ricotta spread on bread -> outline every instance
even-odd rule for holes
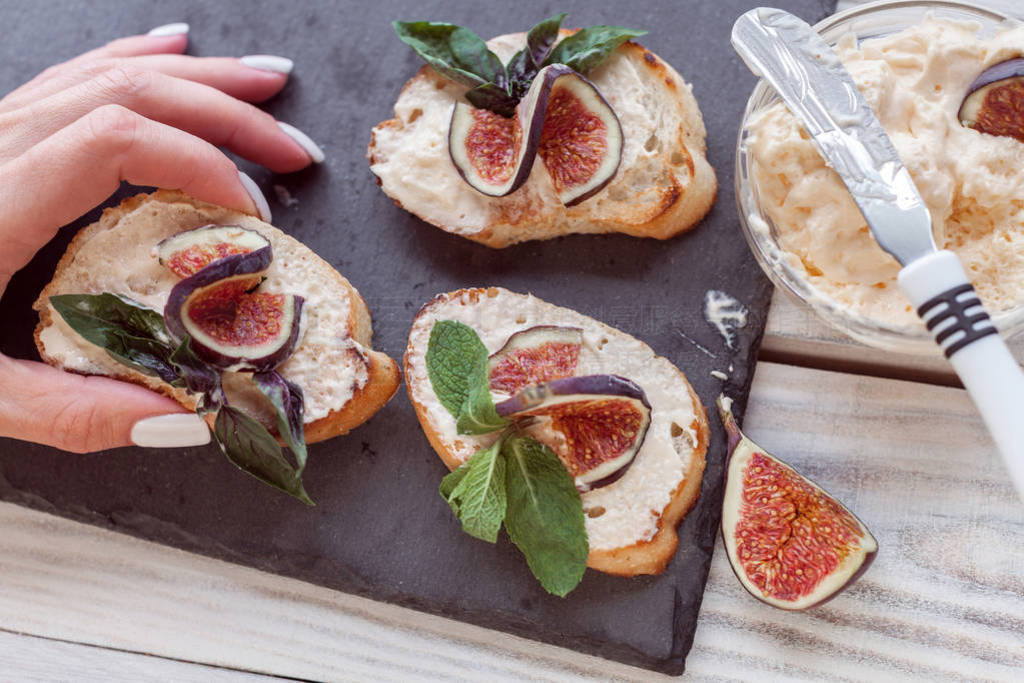
[[[161,207],[160,220],[153,220],[157,210],[146,201],[120,216],[116,228],[85,233],[70,259],[61,263],[59,277],[75,290],[48,293],[115,293],[162,312],[171,289],[180,278],[158,262],[155,247],[161,240],[179,232],[210,223],[234,224],[257,231],[269,240],[274,254],[263,285],[268,291],[299,294],[305,298],[302,337],[295,351],[276,371],[302,388],[304,397],[304,423],[311,423],[343,409],[370,380],[369,350],[350,336],[351,297],[339,295],[337,282],[325,281],[322,274],[326,265],[316,255],[289,236],[255,218],[210,205],[193,202],[181,195],[181,199]],[[87,374],[117,375],[127,368],[74,332],[48,302],[49,323],[39,331],[40,352],[50,361],[70,370]],[[224,380],[229,397],[245,404],[245,383],[229,371]]]
[[[1014,139],[983,134],[960,124],[958,112],[969,85],[987,66],[1024,54],[1024,26],[1009,24],[989,38],[979,36],[979,25],[931,17],[894,35],[857,42],[849,34],[836,46],[838,55],[891,138],[931,214],[936,245],[957,252],[977,292],[990,311],[1004,310],[1024,303],[1024,144]],[[761,208],[774,224],[784,262],[827,299],[862,316],[896,327],[918,327],[921,323],[897,285],[898,262],[878,246],[842,181],[825,163],[795,117],[779,102],[756,113],[749,121],[747,144]]]
[[[445,445],[456,464],[464,462],[478,450],[491,444],[497,435],[474,436],[457,434],[455,419],[435,397],[427,372],[425,356],[433,323],[442,320],[460,321],[475,330],[490,354],[498,350],[513,333],[538,325],[556,325],[582,328],[584,334],[575,375],[614,374],[629,378],[643,389],[651,406],[651,424],[637,457],[622,477],[610,484],[581,494],[590,550],[616,549],[648,541],[661,529],[661,517],[693,465],[699,443],[707,438],[698,433],[704,423],[703,408],[697,403],[681,374],[669,361],[658,356],[643,342],[569,309],[549,304],[534,297],[493,287],[477,297],[469,290],[447,299],[441,297],[424,307],[411,329],[406,360],[407,381],[414,404],[423,410],[433,434]]]

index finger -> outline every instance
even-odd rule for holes
[[[81,80],[81,71],[89,64],[100,63],[119,58],[165,54],[182,54],[186,48],[188,41],[188,24],[177,24],[179,31],[183,26],[183,32],[159,35],[139,35],[116,39],[100,47],[48,68],[28,82],[12,91],[0,99],[0,111],[11,111]],[[155,31],[166,27],[158,27]]]

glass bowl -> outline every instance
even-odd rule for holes
[[[779,97],[761,80],[749,98],[740,128],[736,156],[736,192],[742,231],[760,266],[779,289],[813,311],[828,324],[864,344],[893,351],[936,355],[940,350],[922,324],[914,327],[895,325],[864,316],[827,297],[786,260],[787,252],[780,247],[776,230],[770,218],[760,208],[758,190],[752,176],[746,147],[747,123],[752,114],[777,102]],[[992,10],[967,3],[950,1],[884,0],[863,5],[833,15],[813,26],[827,42],[834,46],[844,34],[852,32],[858,41],[890,35],[920,22],[928,12],[940,17],[980,23],[982,35],[991,34],[1007,17]],[[1014,308],[989,312],[996,327],[1006,336],[1024,330],[1024,303]]]

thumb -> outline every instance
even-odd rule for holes
[[[104,377],[74,375],[38,362],[13,359],[0,354],[0,435],[52,446],[71,452],[83,453],[136,444],[157,447],[184,447],[209,443],[210,435],[206,423],[194,413],[185,413],[177,402],[142,387]]]

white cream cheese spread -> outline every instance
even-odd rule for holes
[[[513,333],[538,325],[559,325],[583,328],[583,339],[576,375],[615,374],[627,377],[642,387],[651,406],[651,424],[642,447],[626,473],[614,483],[581,494],[591,550],[620,548],[651,539],[658,530],[661,515],[690,465],[698,435],[693,431],[698,409],[681,383],[677,369],[667,360],[657,356],[646,344],[574,311],[501,289],[494,289],[476,303],[457,298],[431,305],[419,316],[410,333],[410,348],[416,350],[407,357],[407,382],[415,402],[426,408],[428,421],[443,442],[463,461],[494,441],[495,435],[471,436],[457,434],[454,418],[436,398],[427,374],[425,356],[431,329],[435,321],[448,319],[464,323],[475,330],[490,353],[497,351]]]
[[[994,312],[1024,304],[1024,144],[1012,138],[987,135],[961,125],[957,115],[970,83],[988,66],[1024,54],[1024,26],[1008,24],[990,38],[979,38],[977,24],[932,18],[892,35],[857,43],[851,34],[842,39],[835,50],[886,130],[931,213],[936,244],[957,253],[984,303]],[[775,226],[782,258],[822,296],[859,315],[893,326],[912,328],[921,324],[895,281],[901,266],[875,243],[864,219],[839,177],[827,166],[793,115],[780,102],[751,115],[747,145],[762,209]]]

